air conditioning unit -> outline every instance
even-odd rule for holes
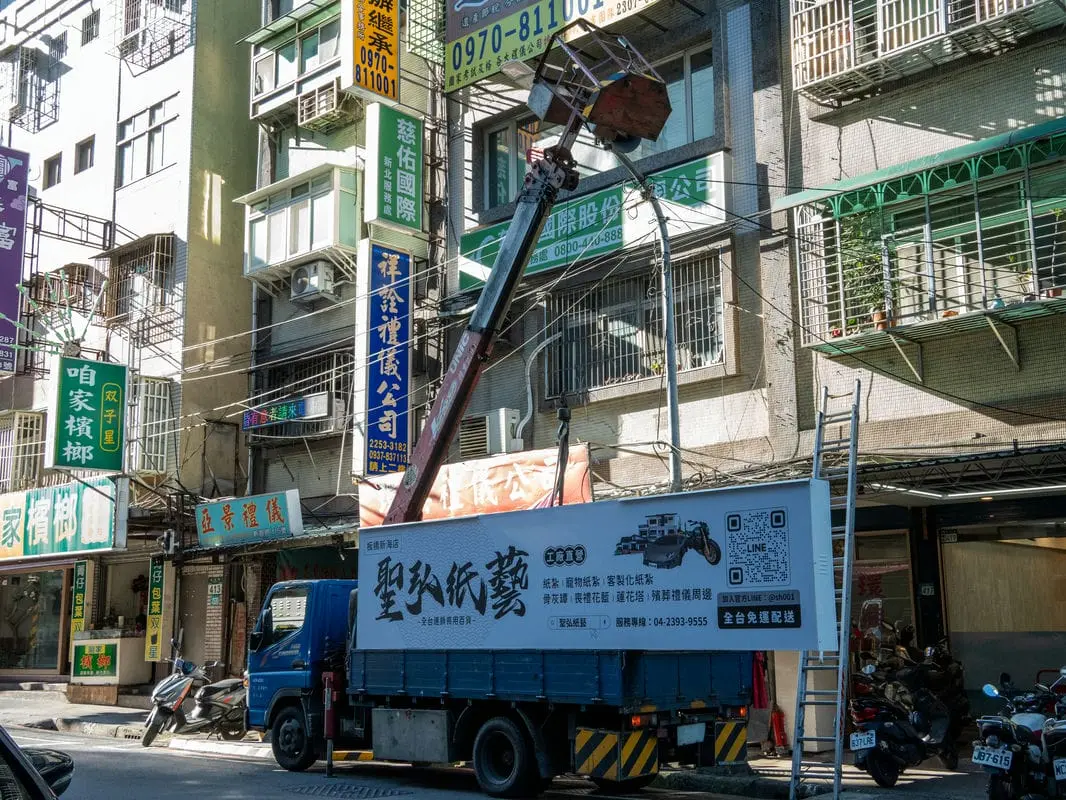
[[[330,133],[355,121],[359,107],[358,101],[340,89],[340,78],[299,95],[297,106],[297,123],[299,127],[325,134]]]
[[[290,298],[293,302],[302,303],[311,303],[321,300],[336,302],[338,298],[335,292],[334,283],[334,270],[332,265],[325,261],[316,261],[295,267],[291,273],[290,286]]]
[[[460,424],[459,437],[460,455],[464,460],[520,451],[524,448],[523,440],[515,437],[520,417],[518,411],[513,409],[500,408],[491,410],[488,414],[463,418]]]

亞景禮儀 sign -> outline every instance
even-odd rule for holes
[[[304,532],[298,489],[291,489],[284,492],[214,501],[197,505],[195,511],[199,543],[203,547],[213,547],[252,544],[259,542],[301,536]]]

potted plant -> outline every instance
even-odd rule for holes
[[[886,330],[890,325],[886,305],[887,295],[885,283],[880,227],[873,214],[858,214],[843,218],[840,222],[840,240],[843,268],[844,294],[849,309],[868,313],[877,330]]]

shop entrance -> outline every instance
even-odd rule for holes
[[[0,574],[0,671],[39,672],[58,672],[66,668],[59,660],[64,657],[63,641],[66,634],[69,615],[69,605],[66,601],[68,569]]]
[[[183,573],[181,577],[180,602],[180,628],[183,632],[181,641],[183,657],[199,665],[204,663],[205,646],[204,642],[208,586],[208,575],[204,573]]]

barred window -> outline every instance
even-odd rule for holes
[[[354,355],[350,341],[344,349],[303,357],[291,358],[260,370],[256,402],[258,408],[282,401],[324,392],[330,395],[332,413],[327,419],[279,424],[250,431],[255,437],[266,439],[339,434],[347,423],[347,407],[351,395],[354,366]]]
[[[38,412],[11,411],[0,414],[0,492],[12,492],[35,487],[41,475],[45,438],[44,432],[45,414]]]
[[[153,314],[172,305],[174,298],[173,276],[174,238],[172,234],[146,236],[111,253],[108,259],[109,286],[108,291],[108,316],[113,319]]]
[[[549,349],[547,364],[547,396],[557,397],[661,375],[664,371],[665,338],[661,309],[661,292],[659,275],[644,275],[574,288],[551,296],[547,306],[549,334],[563,334]],[[673,267],[675,290],[675,318],[678,370],[690,370],[721,363],[723,356],[723,319],[720,264],[716,253],[676,262]]]
[[[132,472],[144,472],[163,473],[167,471],[170,450],[172,406],[171,401],[172,383],[169,379],[137,376],[132,382],[130,403],[129,440],[127,452],[127,468]]]

